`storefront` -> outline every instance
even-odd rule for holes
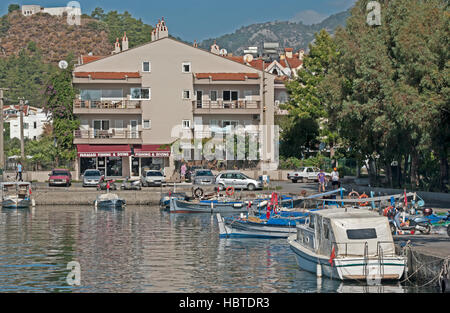
[[[133,148],[133,154],[131,158],[131,165],[130,172],[132,177],[137,177],[141,176],[144,171],[149,170],[157,170],[164,171],[164,168],[169,165],[170,150],[170,146],[166,145],[135,145]]]
[[[119,178],[132,177],[136,178],[141,176],[144,171],[149,170],[162,170],[169,165],[170,150],[170,146],[166,145],[77,145],[79,172],[80,176],[88,169],[97,169],[107,178]]]

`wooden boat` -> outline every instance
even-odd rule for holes
[[[250,207],[256,207],[256,204],[248,203],[244,201],[232,201],[222,200],[188,201],[180,200],[176,198],[170,198],[170,213],[236,213],[247,212]]]
[[[119,198],[117,194],[109,193],[105,193],[107,194],[102,194],[97,196],[97,198],[94,203],[95,208],[98,209],[122,209],[125,205],[126,203],[124,199]]]
[[[217,212],[217,218],[219,226],[220,237],[223,238],[237,237],[268,238],[286,238],[291,234],[295,233],[297,223],[301,223],[305,221],[306,213],[302,216],[299,215],[295,217],[283,217],[280,215],[272,217],[268,219],[255,216],[246,216],[244,215],[239,218],[229,217],[224,218]]]
[[[1,191],[2,207],[5,208],[29,208],[34,205],[34,201],[31,197],[31,183],[27,182],[4,182],[0,183],[1,187]]]
[[[307,271],[333,278],[344,280],[365,280],[369,281],[398,280],[402,277],[406,264],[406,258],[396,254],[393,240],[390,230],[388,220],[385,216],[381,216],[377,213],[366,210],[350,208],[334,208],[311,212],[305,223],[296,225],[297,233],[288,237],[288,242],[296,257],[299,267]]]

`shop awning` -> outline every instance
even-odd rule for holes
[[[131,155],[131,150],[129,145],[77,145],[77,152],[79,157],[125,157]]]
[[[137,157],[169,157],[171,149],[170,145],[136,145],[134,149],[134,155]]]

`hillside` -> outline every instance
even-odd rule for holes
[[[80,26],[72,26],[68,24],[65,18],[52,16],[45,14],[37,14],[33,16],[24,17],[18,10],[2,17],[0,28],[0,57],[8,57],[12,55],[18,55],[21,50],[27,48],[30,42],[34,42],[42,55],[44,62],[55,64],[66,57],[71,53],[74,57],[91,52],[97,55],[105,55],[110,54],[113,48],[108,38],[108,29],[100,26],[98,21],[87,16],[83,16]]]
[[[308,45],[314,38],[314,34],[322,29],[326,29],[329,32],[333,33],[336,28],[344,25],[347,18],[350,14],[350,10],[332,15],[324,20],[320,23],[312,25],[305,25],[302,23],[297,23],[286,21],[269,22],[251,25],[242,27],[233,33],[224,35],[220,37],[205,40],[198,45],[205,49],[209,49],[215,39],[219,46],[235,54],[243,54],[243,50],[251,46],[256,46],[261,47],[263,42],[278,42],[281,48],[288,47],[296,49],[308,49]]]

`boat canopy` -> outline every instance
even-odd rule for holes
[[[387,217],[381,216],[377,213],[363,209],[343,208],[337,208],[335,209],[328,209],[312,212],[316,217],[316,223],[317,227],[320,232],[328,232],[327,227],[331,228],[331,234],[318,234],[317,240],[322,241],[330,241],[328,242],[318,242],[319,247],[325,244],[329,247],[334,245],[338,255],[359,256],[363,256],[365,252],[365,247],[367,242],[367,256],[378,255],[381,248],[383,255],[390,255],[395,254],[395,248]]]

